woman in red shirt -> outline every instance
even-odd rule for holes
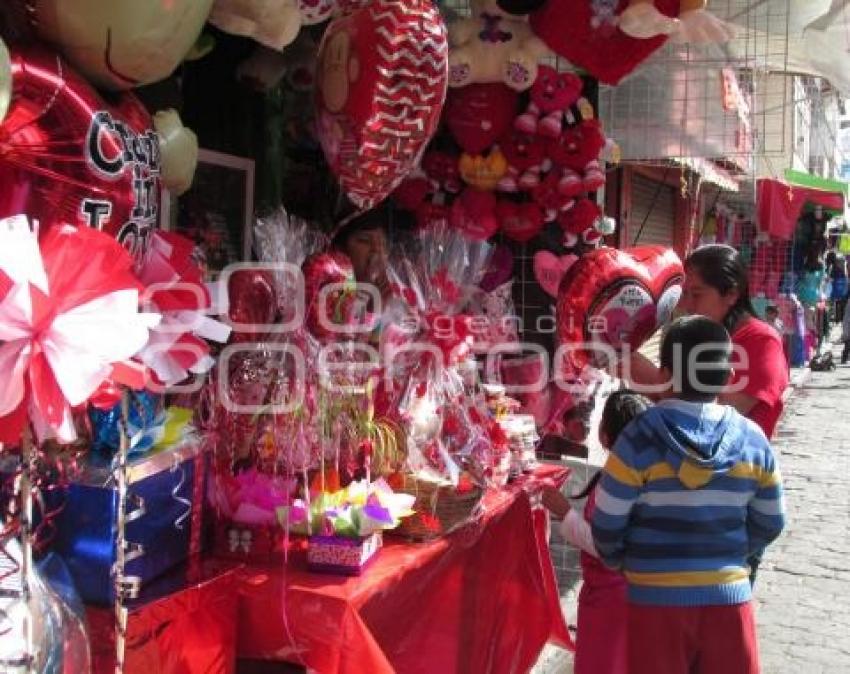
[[[730,334],[735,351],[732,358],[734,373],[725,392],[720,396],[720,401],[734,407],[761,427],[768,439],[772,437],[783,409],[783,394],[789,382],[786,362],[781,339],[774,329],[756,316],[750,300],[747,270],[737,250],[729,246],[717,244],[700,247],[685,262],[686,275],[679,307],[684,313],[702,315],[723,324]],[[633,354],[624,375],[640,391],[640,384],[656,385],[662,383],[661,371],[651,362],[639,354]]]
[[[686,313],[703,315],[724,325],[731,336],[734,352],[732,357],[733,375],[719,401],[732,406],[759,426],[770,441],[783,411],[783,396],[789,382],[787,364],[780,335],[770,326],[756,317],[749,295],[749,279],[746,267],[737,250],[727,245],[714,244],[701,247],[692,253],[685,262],[686,276],[678,308]],[[629,363],[629,372],[624,372],[624,377],[640,391],[640,384],[658,385],[664,383],[660,371],[654,364],[639,354],[633,354]],[[762,554],[758,553],[747,559],[751,569],[750,581],[754,582]]]

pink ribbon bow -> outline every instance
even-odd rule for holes
[[[207,372],[214,364],[206,339],[224,344],[230,336],[230,327],[207,316],[212,313],[227,314],[226,288],[220,284],[204,285],[201,270],[192,258],[194,243],[178,234],[158,231],[152,237],[149,253],[139,273],[139,278],[147,288],[144,303],[163,316],[160,324],[152,330],[148,343],[137,356],[164,385],[172,385],[184,380],[190,373],[201,374]]]

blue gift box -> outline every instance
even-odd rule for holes
[[[193,508],[201,507],[202,488],[195,490],[195,478],[202,480],[204,475],[196,475],[198,444],[188,442],[134,461],[128,467],[128,501],[125,536],[128,543],[124,575],[130,587],[138,588],[188,558],[192,534]],[[91,468],[67,488],[64,505],[57,519],[54,549],[62,555],[73,577],[80,595],[85,602],[107,604],[112,602],[114,595],[111,571],[116,559],[118,493],[108,468]],[[194,541],[199,540],[199,532],[195,532]]]

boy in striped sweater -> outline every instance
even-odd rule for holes
[[[671,386],[664,400],[627,426],[612,449],[598,488],[591,532],[601,559],[610,567],[622,570],[628,582],[628,610],[629,674],[758,674],[758,653],[746,556],[769,545],[780,533],[785,523],[781,479],[772,450],[761,429],[732,408],[715,402],[730,377],[731,339],[723,326],[702,316],[691,316],[674,321],[661,344],[661,366]]]

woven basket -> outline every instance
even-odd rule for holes
[[[400,526],[390,532],[414,540],[429,540],[447,534],[465,523],[471,518],[483,495],[483,490],[477,487],[461,493],[452,485],[443,485],[406,475],[403,489],[405,493],[415,495],[416,499],[412,507],[416,514],[401,520]]]

